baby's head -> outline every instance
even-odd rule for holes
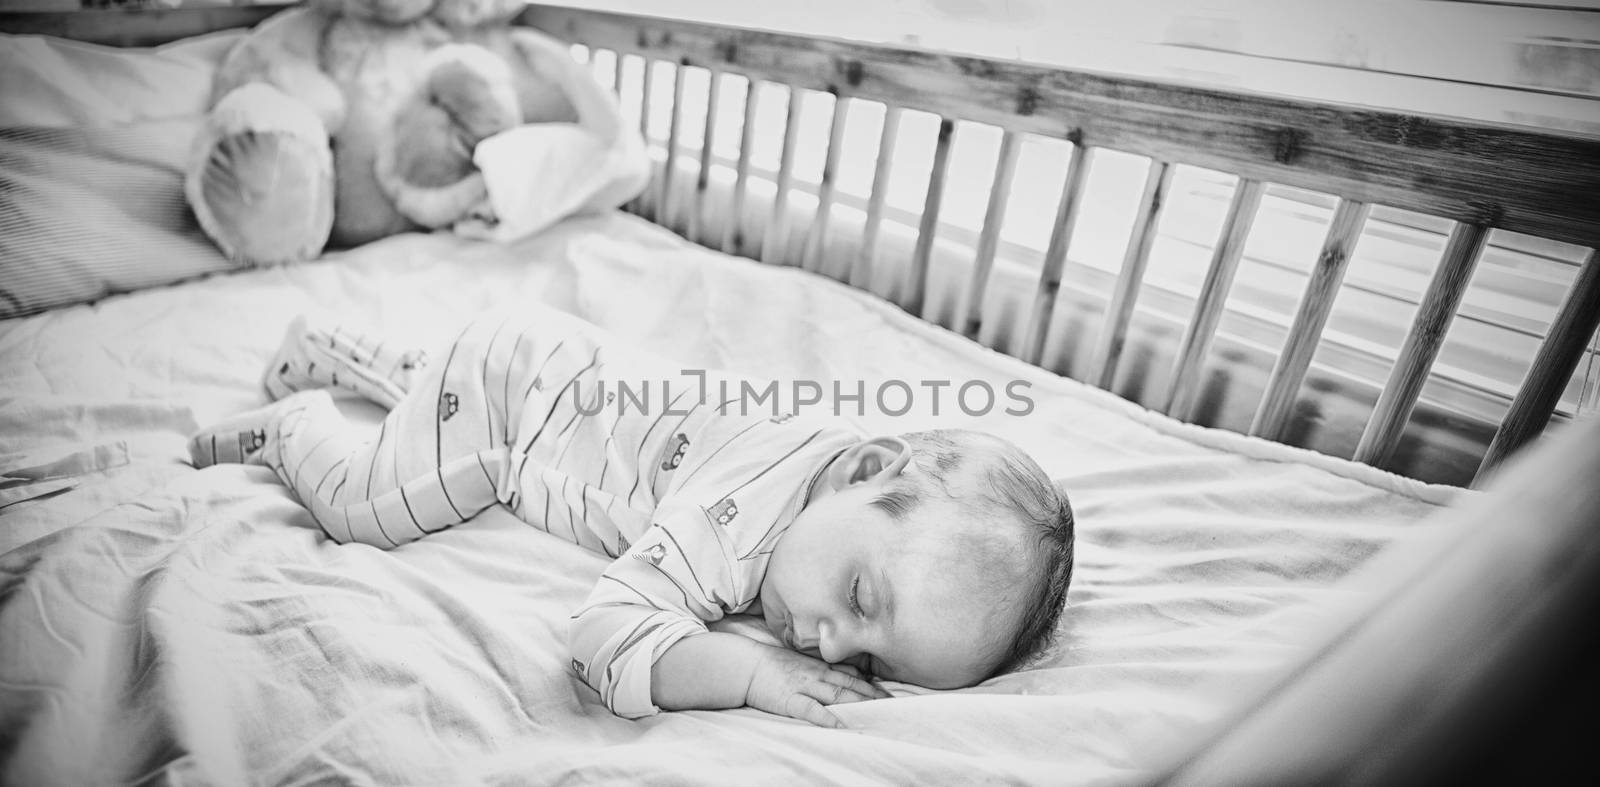
[[[822,471],[803,510],[775,547],[759,593],[767,626],[790,647],[832,662],[850,663],[875,676],[937,689],[966,687],[1021,665],[1046,647],[1059,619],[1073,565],[1073,518],[1069,503],[1032,459],[1011,443],[988,434],[964,430],[939,430],[869,439],[843,452]]]

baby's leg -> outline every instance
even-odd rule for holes
[[[329,536],[340,542],[359,541],[387,549],[466,520],[497,502],[510,502],[513,491],[509,443],[525,400],[535,390],[541,359],[548,357],[533,338],[510,321],[483,321],[469,326],[451,347],[443,364],[426,369],[383,421],[374,440],[353,434],[326,391],[301,391],[263,409],[230,420],[196,436],[189,445],[198,467],[224,455],[211,446],[233,442],[247,461],[269,465],[310,510]]]
[[[311,322],[303,314],[292,320],[280,348],[267,369],[263,384],[272,398],[281,399],[296,391],[322,387],[332,387],[353,391],[389,410],[395,407],[426,363],[426,353],[394,344],[381,337],[344,324]]]

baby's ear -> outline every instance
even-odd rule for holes
[[[889,435],[870,438],[847,449],[829,469],[830,481],[837,490],[853,484],[876,479],[888,480],[898,476],[909,463],[912,454],[910,446],[898,436]]]

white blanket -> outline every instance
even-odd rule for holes
[[[986,781],[1124,783],[1162,765],[1167,748],[1226,716],[1232,702],[1297,653],[1308,629],[1363,594],[1339,579],[1454,497],[1451,491],[1263,441],[1186,426],[995,353],[826,279],[701,250],[627,214],[575,218],[508,247],[440,235],[404,235],[305,265],[227,275],[0,323],[0,564],[0,783],[17,784],[133,782],[155,774],[182,783],[547,783],[569,778],[640,783],[935,783]],[[890,683],[897,697],[838,708],[850,730],[829,731],[750,710],[670,713],[635,722],[614,717],[563,667],[566,620],[604,564],[601,557],[546,536],[500,512],[394,552],[328,543],[267,469],[230,466],[197,471],[184,465],[183,438],[199,425],[265,402],[259,377],[290,316],[309,309],[333,310],[426,344],[483,310],[536,300],[573,312],[670,359],[789,381],[957,380],[1029,381],[1033,413],[967,418],[958,409],[853,419],[869,431],[902,431],[934,424],[988,427],[1020,443],[1071,493],[1079,518],[1079,562],[1057,648],[1039,667],[962,691],[929,693]]]

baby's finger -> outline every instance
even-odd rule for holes
[[[824,680],[831,685],[842,686],[871,699],[882,699],[892,697],[888,692],[864,679],[856,669],[847,665],[830,665],[830,669],[825,675]]]
[[[869,696],[846,687],[829,684],[817,684],[814,691],[807,693],[823,705],[833,705],[873,700],[880,698],[873,696]]]
[[[841,728],[845,726],[833,714],[824,708],[822,704],[812,697],[797,693],[790,696],[784,704],[785,715],[811,723],[817,726],[828,728]]]

